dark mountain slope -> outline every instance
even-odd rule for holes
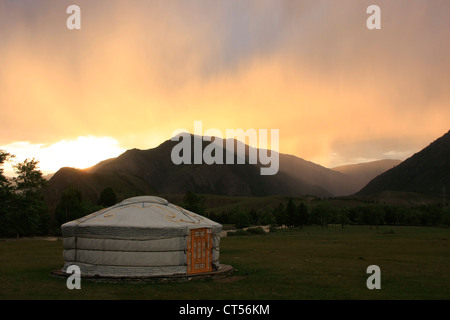
[[[371,181],[361,190],[356,195],[367,195],[379,193],[383,191],[398,191],[422,193],[432,195],[441,195],[444,187],[448,190],[450,187],[450,131],[419,152],[415,154],[395,167],[378,176]]]
[[[350,175],[332,170],[294,156],[279,153],[279,172],[274,175],[261,175],[261,164],[249,164],[248,157],[251,148],[246,145],[245,164],[185,164],[176,165],[172,162],[171,152],[179,142],[168,140],[155,148],[146,150],[132,149],[125,152],[116,158],[105,160],[90,168],[83,170],[64,168],[58,171],[50,180],[45,190],[45,194],[49,205],[55,205],[64,190],[72,185],[81,191],[84,197],[96,203],[100,192],[107,187],[112,187],[119,199],[142,194],[183,194],[189,190],[196,193],[232,196],[266,196],[273,195],[296,196],[301,195],[332,196],[352,194],[357,191],[355,184],[356,179]],[[214,142],[223,148],[223,162],[226,163],[226,141],[218,140]],[[192,150],[194,150],[194,139],[201,139],[201,137],[190,136]],[[204,149],[210,142],[203,141],[202,145]],[[235,147],[242,143],[234,141]],[[193,163],[193,151],[190,156]]]
[[[125,152],[116,158],[105,160],[86,170],[80,170],[69,168],[62,168],[50,180],[44,192],[48,201],[52,204],[59,200],[61,193],[70,186],[74,186],[81,191],[84,196],[92,201],[96,201],[101,191],[107,187],[112,187],[118,196],[122,198],[139,194],[184,194],[188,189],[196,193],[236,196],[298,195],[303,194],[309,194],[321,196],[331,196],[330,192],[318,185],[314,185],[304,181],[300,178],[280,170],[276,175],[264,176],[260,174],[260,165],[249,164],[247,160],[245,164],[222,165],[218,164],[185,164],[175,165],[171,159],[171,152],[177,142],[167,140],[156,148],[145,150],[133,149]],[[297,167],[298,171],[304,171],[309,169]],[[326,173],[331,170],[321,167]],[[203,146],[210,144],[204,142]]]
[[[351,185],[352,191],[348,194],[352,194],[362,189],[369,182],[377,176],[382,173],[394,167],[402,162],[401,160],[385,159],[384,160],[370,161],[372,162],[354,164],[341,166],[332,168],[335,172],[336,171],[340,172],[349,176],[353,179],[353,184]]]
[[[320,186],[314,185],[292,176],[288,173],[281,170],[275,175],[263,177],[260,173],[260,165],[249,164],[248,157],[248,145],[245,164],[216,164],[209,165],[205,164],[185,164],[175,165],[171,159],[171,153],[173,148],[178,142],[167,140],[155,149],[141,150],[135,149],[127,151],[116,159],[103,162],[87,170],[87,172],[108,174],[115,173],[124,173],[141,177],[146,181],[159,193],[183,193],[189,189],[198,193],[206,193],[228,195],[261,196],[277,194],[290,195],[296,195],[305,193],[325,196],[331,193]],[[192,150],[194,139],[199,139],[199,137],[192,137]],[[225,163],[226,148],[224,146],[224,163]],[[203,142],[203,148],[210,142]],[[282,159],[280,155],[280,166],[282,166]],[[326,171],[329,169],[321,167]]]
[[[54,208],[60,199],[63,191],[70,187],[73,187],[81,191],[83,197],[93,203],[97,203],[100,194],[106,187],[112,187],[116,194],[121,198],[125,198],[137,195],[148,194],[154,194],[155,190],[145,181],[139,177],[122,173],[113,174],[87,173],[86,171],[72,168],[62,168],[54,174],[43,191],[47,203],[50,207]]]

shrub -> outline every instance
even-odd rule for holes
[[[251,228],[247,229],[247,232],[251,234],[266,234],[266,233],[263,228],[259,227],[254,227],[256,228]]]

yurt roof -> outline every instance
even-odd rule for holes
[[[128,235],[130,231],[124,232],[123,229],[134,229],[133,235],[168,235],[168,233],[163,231],[169,229],[178,230],[176,233],[198,228],[207,227],[214,229],[214,231],[220,231],[221,225],[207,218],[173,204],[162,198],[153,196],[141,196],[127,199],[113,206],[101,210],[81,218],[63,224],[61,228],[64,236],[72,236],[87,232],[91,235],[95,235],[99,236],[104,235],[121,236]]]

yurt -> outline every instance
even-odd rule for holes
[[[221,225],[204,217],[175,205],[162,198],[150,196],[142,196],[127,199],[115,205],[62,225],[64,266],[61,271],[65,272],[70,265],[77,265],[80,269],[82,276],[115,277],[145,277],[195,274],[212,272],[219,269],[219,248]]]

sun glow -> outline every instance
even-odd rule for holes
[[[28,142],[15,142],[0,147],[16,157],[13,160],[5,164],[5,175],[14,176],[14,164],[23,161],[28,158],[34,158],[39,161],[39,169],[45,174],[53,173],[63,167],[72,167],[82,169],[90,167],[103,160],[117,156],[126,151],[120,147],[118,141],[110,137],[79,136],[76,140],[63,140],[50,145],[40,144],[32,144]]]
[[[412,150],[416,151],[448,130],[450,117],[449,60],[450,1],[416,1],[407,7],[400,1],[378,0],[382,12],[382,30],[369,30],[366,25],[368,4],[363,1],[263,1],[190,1],[137,1],[131,7],[127,1],[79,0],[82,30],[69,30],[66,24],[68,4],[63,1],[0,1],[0,147],[4,146],[19,159],[35,156],[40,162],[41,169],[51,172],[62,166],[86,167],[122,151],[120,147],[145,149],[155,147],[172,137],[171,133],[179,127],[191,131],[193,121],[201,120],[206,128],[229,129],[279,129],[280,153],[291,154],[327,167],[333,167],[365,159],[402,158]]]

